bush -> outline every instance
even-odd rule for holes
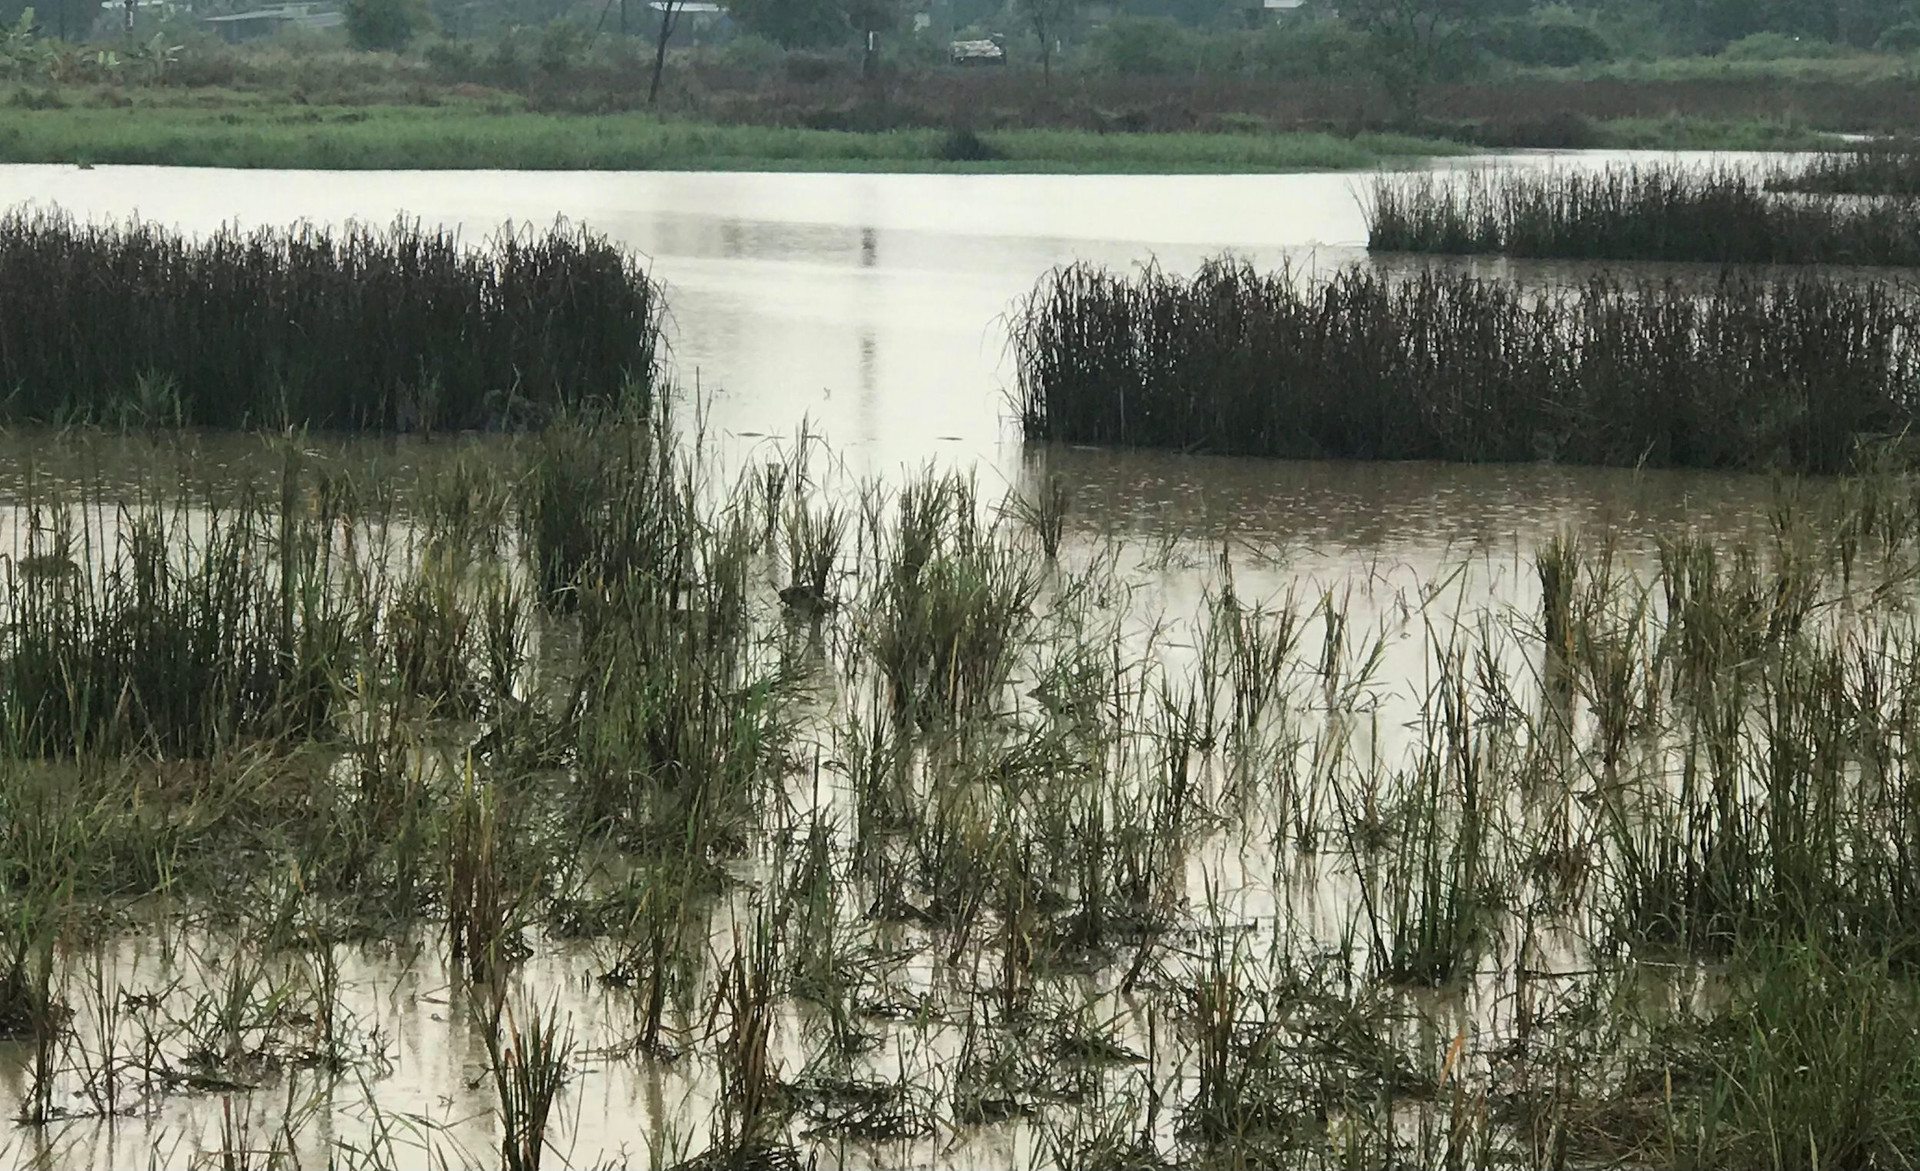
[[[359,49],[396,51],[403,48],[416,36],[430,29],[433,22],[426,0],[347,0],[343,11],[349,42]]]
[[[1905,21],[1890,26],[1882,32],[1876,41],[1874,47],[1878,51],[1891,53],[1910,54],[1920,50],[1920,21]]]
[[[1333,20],[1312,19],[1277,23],[1256,34],[1250,53],[1249,67],[1252,72],[1280,78],[1312,78],[1345,76],[1368,68],[1367,39],[1346,24]]]
[[[1114,73],[1133,75],[1157,75],[1187,72],[1194,67],[1196,56],[1193,35],[1167,17],[1123,17],[1112,20],[1101,33],[1096,43],[1096,56],[1102,67]]]
[[[786,58],[786,51],[769,39],[754,34],[743,34],[731,38],[718,45],[704,46],[692,50],[693,57],[700,63],[726,69],[735,69],[765,77],[775,75],[783,69]]]
[[[452,81],[468,81],[475,76],[480,66],[479,48],[472,39],[450,39],[440,38],[429,43],[422,52],[423,59],[441,76]]]
[[[561,19],[548,24],[540,33],[537,51],[538,66],[549,75],[563,74],[583,55],[590,38],[588,29],[570,19]]]
[[[968,162],[984,162],[1003,158],[1003,153],[970,128],[961,127],[950,131],[943,139],[938,149],[938,157],[945,161]]]
[[[1497,22],[1477,39],[1481,48],[1499,58],[1523,66],[1566,68],[1612,60],[1614,56],[1613,46],[1594,28],[1574,20],[1536,19]]]

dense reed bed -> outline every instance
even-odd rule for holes
[[[470,248],[452,234],[401,221],[387,229],[222,230],[204,239],[187,238],[152,224],[84,225],[62,214],[13,212],[0,219],[0,411],[13,420],[141,425],[277,426],[417,430],[521,426],[559,410],[651,387],[659,359],[661,303],[658,291],[632,258],[596,235],[558,225],[546,231],[508,228]]]
[[[1860,440],[1905,432],[1920,406],[1920,355],[1912,339],[1920,302],[1894,286],[1809,275],[1778,281],[1729,273],[1701,290],[1670,282],[1627,282],[1599,276],[1563,294],[1540,295],[1512,283],[1432,270],[1404,279],[1361,267],[1314,279],[1217,260],[1187,279],[1149,267],[1128,276],[1081,264],[1051,273],[1015,315],[1022,429],[1029,439],[1301,458],[1515,461],[1543,459],[1592,464],[1836,471],[1848,465]]]
[[[1150,551],[1095,533],[1060,480],[1039,475],[998,507],[964,477],[926,473],[893,492],[833,480],[806,435],[731,481],[675,427],[664,395],[642,412],[561,419],[539,436],[468,448],[402,482],[285,444],[276,470],[218,489],[158,480],[125,501],[45,478],[14,500],[0,701],[0,1028],[18,1041],[4,1092],[35,1155],[107,1162],[125,1110],[150,1112],[139,1138],[206,1165],[779,1167],[1009,1162],[1046,1167],[1897,1167],[1920,1143],[1920,833],[1915,824],[1920,483],[1880,469],[1817,493],[1788,482],[1745,540],[1666,532],[1644,547],[1572,531],[1514,560],[1469,558],[1429,578],[1370,565],[1350,579],[1302,580],[1236,546]],[[1160,609],[1155,586],[1185,572],[1204,581],[1197,600]],[[444,1050],[448,1074],[420,1086],[415,1069]]]
[[[1864,202],[1773,194],[1761,173],[1735,167],[1699,168],[1660,165],[1587,171],[1519,167],[1464,175],[1405,175],[1376,177],[1367,204],[1370,250],[1385,252],[1484,254],[1585,260],[1884,266],[1920,266],[1920,205],[1906,201]]]
[[[1865,145],[1851,150],[1819,152],[1806,162],[1780,168],[1769,178],[1769,186],[1775,190],[1830,195],[1877,196],[1920,196],[1920,154],[1912,141]]]

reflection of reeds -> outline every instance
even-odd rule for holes
[[[1147,268],[1130,277],[1083,264],[1058,270],[1043,280],[1015,318],[1021,418],[1028,439],[1300,458],[1557,461],[1625,466],[1774,467],[1825,472],[1847,467],[1862,439],[1905,432],[1920,402],[1920,362],[1909,340],[1920,321],[1913,298],[1889,285],[1809,273],[1782,280],[1729,273],[1699,288],[1597,276],[1564,293],[1543,294],[1509,283],[1431,269],[1403,279],[1361,267],[1310,280],[1222,259],[1186,278]]]

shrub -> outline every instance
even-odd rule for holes
[[[1191,71],[1196,63],[1194,37],[1172,20],[1164,17],[1126,17],[1113,19],[1101,33],[1096,43],[1096,56],[1102,67],[1114,73],[1133,75],[1162,75]]]
[[[938,157],[946,161],[973,162],[991,161],[1003,157],[1002,153],[970,128],[961,127],[950,131],[943,139],[938,149]]]
[[[1367,40],[1345,23],[1332,20],[1309,19],[1276,23],[1258,33],[1250,47],[1249,64],[1252,71],[1282,78],[1350,76],[1368,67]]]
[[[1499,22],[1490,26],[1477,40],[1481,48],[1501,59],[1524,66],[1566,68],[1611,60],[1615,54],[1612,45],[1595,28],[1572,20],[1534,18]]]
[[[1881,33],[1874,45],[1876,50],[1889,53],[1910,54],[1920,50],[1920,21],[1904,21],[1890,26]]]
[[[416,37],[432,28],[432,17],[425,0],[347,0],[344,10],[345,22],[349,41],[358,49],[396,51],[403,48]]]

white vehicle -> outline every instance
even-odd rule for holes
[[[950,62],[957,66],[990,65],[1005,65],[1006,57],[1004,47],[999,38],[977,40],[954,41],[950,43]]]

